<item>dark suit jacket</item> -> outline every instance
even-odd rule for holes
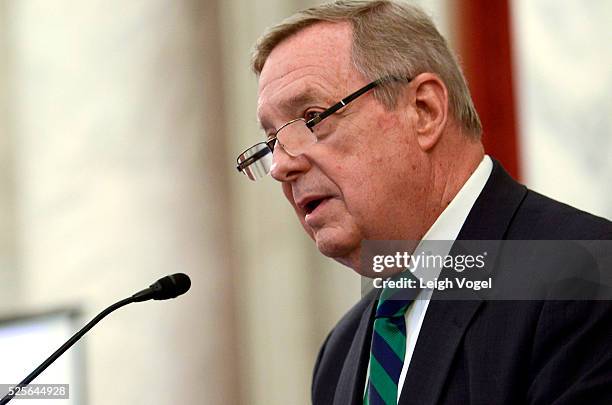
[[[488,301],[482,300],[452,301],[432,300],[429,305],[408,371],[399,401],[400,405],[459,404],[612,404],[612,304],[608,301]],[[495,160],[492,174],[470,213],[458,237],[462,240],[612,240],[612,223],[545,197],[516,183]],[[376,297],[374,291],[362,299],[342,318],[326,339],[316,361],[312,389],[312,398],[315,405],[337,405],[362,404]]]

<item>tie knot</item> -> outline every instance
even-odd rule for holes
[[[392,288],[386,287],[382,292],[378,301],[375,318],[381,318],[385,317],[387,318],[402,317],[421,289],[415,288]],[[413,278],[412,274],[408,272],[404,272],[391,278],[396,281],[403,278]]]

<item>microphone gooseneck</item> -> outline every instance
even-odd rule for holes
[[[176,273],[162,278],[148,288],[141,291],[110,306],[101,312],[92,320],[76,333],[39,366],[15,387],[24,388],[66,351],[94,326],[109,314],[114,311],[124,306],[134,302],[140,302],[152,299],[159,300],[174,298],[187,292],[191,285],[190,279],[186,274],[180,273]],[[8,393],[0,401],[0,405],[6,405],[15,395],[15,393]]]

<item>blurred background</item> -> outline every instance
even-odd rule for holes
[[[359,277],[320,255],[305,235],[272,178],[255,185],[235,171],[235,155],[260,138],[256,121],[256,78],[249,71],[250,48],[265,28],[297,10],[320,2],[301,0],[133,0],[0,0],[0,383],[17,383],[66,339],[106,306],[143,288],[168,273],[187,272],[193,280],[191,292],[172,301],[135,304],[112,314],[35,382],[71,383],[71,399],[52,403],[99,405],[122,404],[308,404],[312,367],[323,339],[342,314],[360,297]],[[487,149],[523,182],[538,191],[604,217],[612,218],[612,55],[610,43],[612,3],[606,0],[472,0],[418,0],[433,18],[461,59],[484,124]]]

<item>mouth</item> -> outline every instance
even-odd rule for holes
[[[314,213],[324,202],[331,197],[325,196],[315,196],[313,197],[309,197],[302,201],[297,205],[301,208],[305,215],[310,215]]]
[[[311,201],[305,205],[305,211],[307,215],[310,214],[315,211],[318,206],[322,203],[324,199],[319,199]]]

